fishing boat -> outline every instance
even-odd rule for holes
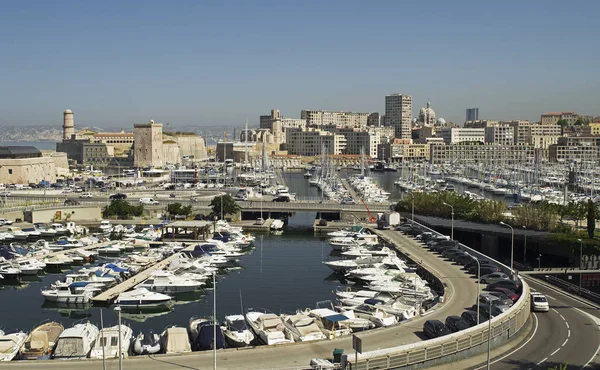
[[[21,350],[20,358],[27,360],[35,360],[49,355],[53,349],[60,335],[64,331],[64,327],[60,323],[54,322],[49,322],[38,326],[30,333],[25,341]]]

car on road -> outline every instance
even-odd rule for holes
[[[151,198],[140,198],[139,203],[145,205],[160,205],[160,202]]]
[[[84,192],[79,195],[80,198],[93,198],[93,197],[92,193],[88,192]]]
[[[471,327],[477,325],[477,314],[476,309],[474,310],[469,310],[465,311],[461,314],[461,318],[463,318]],[[480,313],[479,319],[479,323],[481,323],[487,321],[487,315]]]
[[[9,191],[4,191],[0,192],[0,197],[9,197],[13,194]]]
[[[538,312],[548,312],[549,310],[549,303],[546,297],[542,294],[538,292],[532,292],[530,296],[531,300],[531,311]]]
[[[0,226],[11,225],[13,224],[13,221],[11,221],[5,218],[0,218]]]
[[[64,201],[64,205],[69,206],[80,205],[80,202],[74,199],[67,199]]]
[[[504,273],[500,272],[495,272],[493,273],[481,276],[480,282],[483,284],[488,284],[509,280],[510,278],[509,276]]]
[[[357,204],[356,203],[352,198],[343,198],[340,202],[340,204],[353,205]]]
[[[278,196],[271,201],[274,202],[290,202],[290,198],[287,196]]]
[[[517,301],[519,298],[519,294],[512,290],[508,288],[502,287],[495,287],[491,289],[488,289],[491,293],[498,292],[503,294],[513,301],[513,303]]]
[[[427,320],[424,324],[423,331],[427,337],[432,338],[436,338],[450,334],[452,333],[441,321],[437,320]]]
[[[122,199],[126,199],[127,197],[127,195],[123,193],[117,193],[109,196],[109,199],[114,200]]]
[[[522,285],[520,282],[511,280],[501,280],[487,285],[486,290],[493,290],[493,289],[498,287],[505,288],[512,290],[519,294],[521,294],[522,290]]]
[[[465,319],[460,316],[448,316],[445,321],[446,326],[451,332],[455,332],[463,330],[468,328],[471,326]]]

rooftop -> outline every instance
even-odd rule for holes
[[[202,228],[209,225],[212,225],[212,222],[208,221],[194,220],[190,220],[192,221],[176,221],[169,224],[167,225],[172,227],[191,228],[196,228],[194,227]]]
[[[37,157],[42,157],[40,150],[33,146],[0,146],[0,158],[7,159],[32,158]]]

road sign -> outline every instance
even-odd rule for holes
[[[354,350],[359,353],[362,353],[362,339],[358,337],[355,335],[353,335],[352,340],[352,345]]]

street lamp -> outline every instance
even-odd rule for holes
[[[414,193],[412,192],[407,193],[411,196],[411,223],[414,223]]]
[[[539,254],[537,259],[538,261],[538,269],[542,268],[541,267],[541,260],[542,254]]]
[[[580,243],[580,258],[579,267],[580,271],[579,282],[579,294],[581,297],[582,285],[582,271],[581,273],[582,265],[582,260],[583,262],[582,255],[582,246],[583,244],[582,239],[577,239]]]
[[[454,240],[453,228],[454,220],[454,210],[453,206],[445,202],[443,202],[443,204],[450,207],[451,209],[451,239]]]
[[[123,359],[122,355],[122,351],[121,324],[121,308],[120,306],[116,306],[114,310],[117,312],[118,316],[118,346],[119,366],[119,370],[122,370],[122,359]]]
[[[514,229],[512,226],[505,223],[501,221],[500,224],[501,225],[508,227],[511,229],[511,254],[510,267],[511,273],[514,277],[513,263],[514,259]]]
[[[526,266],[527,264],[526,258],[527,248],[527,231],[526,226],[522,226],[522,227],[524,230],[524,259],[523,261]]]

